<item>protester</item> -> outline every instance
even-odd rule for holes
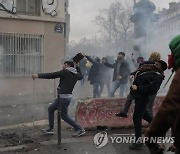
[[[152,95],[156,94],[159,89],[162,82],[164,78],[164,73],[162,72],[167,69],[167,65],[164,61],[160,60],[155,62],[151,61],[148,61],[143,64],[138,70],[130,74],[134,75],[134,81],[131,87],[130,86],[131,91],[130,92],[133,97],[135,100],[135,106],[134,110],[133,119],[135,130],[135,134],[136,142],[132,144],[129,148],[129,149],[134,150],[140,149],[143,145],[141,138],[142,130],[142,119],[146,120],[147,122],[151,123],[152,119],[152,118],[148,113],[146,109],[147,104],[149,100],[149,96]]]
[[[71,61],[66,61],[65,63],[64,61],[63,69],[59,71],[50,73],[45,73],[33,74],[32,77],[33,79],[37,78],[44,79],[51,79],[60,78],[58,87],[60,88],[60,95],[61,111],[61,115],[62,119],[74,128],[76,132],[73,135],[74,137],[79,136],[81,136],[85,134],[85,130],[78,124],[72,119],[69,117],[68,112],[68,107],[71,101],[72,97],[72,92],[77,81],[82,79],[82,75],[80,70],[79,67],[74,68],[74,63]],[[55,99],[53,103],[48,107],[49,119],[49,128],[42,131],[45,133],[48,134],[54,134],[53,130],[54,126],[54,113],[57,109],[58,105],[58,99]]]
[[[106,85],[108,93],[109,96],[110,88],[111,76],[110,72],[111,74],[110,69],[109,67],[108,69],[108,67],[104,65],[105,66],[101,68],[103,68],[102,73],[103,71],[103,76],[104,84],[101,90],[103,91],[104,87],[104,85]],[[108,59],[105,57],[103,57],[102,60],[102,64],[108,63]]]
[[[154,119],[153,120],[149,129],[146,133],[146,137],[150,138],[153,137],[163,137],[166,132],[171,128],[173,133],[172,135],[175,137],[174,148],[170,147],[172,148],[169,149],[175,151],[175,154],[180,154],[180,103],[180,93],[179,95],[180,87],[180,35],[177,35],[170,41],[169,46],[171,51],[171,55],[169,56],[168,63],[168,69],[172,68],[175,72],[175,74],[170,86],[168,92],[159,109]],[[162,147],[159,143],[152,143],[149,139],[146,143],[146,144],[149,148],[151,154],[162,154],[164,149]]]
[[[81,81],[81,86],[82,84],[83,86],[86,79],[87,75],[86,62],[88,61],[84,58],[79,62],[79,66],[81,70],[83,78]]]
[[[116,114],[116,116],[123,117],[127,117],[127,114],[131,105],[132,101],[134,100],[133,96],[129,93],[128,95],[122,111],[121,112]],[[152,118],[153,118],[153,106],[155,98],[157,94],[154,94],[149,96],[149,101],[147,105],[147,111]],[[159,52],[152,52],[148,60],[151,61],[161,60],[160,59],[161,57]],[[137,60],[137,62],[134,62],[136,67],[137,67],[138,70],[138,68],[141,64],[142,66],[144,61],[142,57],[138,57]],[[133,80],[134,76],[130,76],[130,80]]]
[[[136,61],[132,55],[132,59],[131,59],[135,67],[135,69],[138,69],[140,64],[144,62],[144,58],[142,57],[138,57]]]
[[[104,65],[101,62],[100,58],[96,57],[94,61],[91,57],[90,57],[86,55],[85,56],[89,62],[90,61],[92,64],[92,66],[89,72],[88,80],[91,82],[89,83],[93,85],[93,98],[97,98],[101,97],[101,95],[104,83],[105,83],[103,75],[103,69]]]
[[[124,96],[124,94],[127,82],[128,82],[128,77],[130,73],[130,71],[129,64],[124,60],[125,54],[124,52],[119,52],[117,58],[116,62],[113,64],[105,63],[105,65],[111,68],[114,68],[113,78],[112,87],[111,87],[109,96],[112,97],[114,97],[114,94],[119,87],[120,89],[119,96]]]

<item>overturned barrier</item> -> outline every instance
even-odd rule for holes
[[[132,103],[131,107],[128,113],[128,116],[129,117],[125,118],[116,117],[115,114],[120,112],[122,109],[126,100],[126,98],[97,98],[99,99],[94,99],[79,101],[78,104],[76,112],[76,119],[79,124],[85,128],[94,128],[97,126],[104,126],[116,128],[117,127],[125,127],[132,126],[133,124],[133,118],[132,120],[133,113],[134,103]],[[160,105],[164,98],[164,96],[157,96],[155,100],[153,109],[154,113],[155,115]]]

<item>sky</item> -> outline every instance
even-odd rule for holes
[[[85,37],[88,38],[92,38],[96,36],[97,30],[98,27],[93,23],[91,22],[94,20],[95,16],[97,16],[100,9],[104,9],[109,8],[109,6],[112,2],[116,2],[118,0],[69,0],[69,4],[70,22],[70,41],[78,41],[83,38]],[[151,0],[156,6],[157,10],[162,10],[162,8],[168,8],[169,4],[169,2],[177,2],[180,0]],[[132,0],[126,0],[130,3],[132,3],[134,1]]]

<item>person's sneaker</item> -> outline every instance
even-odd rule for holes
[[[115,115],[118,117],[122,117],[127,118],[127,114],[126,114],[122,112],[118,113]]]
[[[134,143],[128,147],[130,148],[128,149],[132,150],[136,150],[140,149],[145,145],[142,143]]]
[[[71,136],[75,137],[79,137],[82,136],[87,132],[83,129],[79,130],[78,130]]]
[[[47,129],[41,129],[42,132],[49,135],[54,135],[54,133],[53,129],[49,129],[51,128]]]

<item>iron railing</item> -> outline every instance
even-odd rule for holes
[[[1,33],[0,31],[0,77],[21,77],[28,76],[35,72],[41,72],[43,71],[44,51],[44,37],[43,35],[29,34],[6,33]]]

